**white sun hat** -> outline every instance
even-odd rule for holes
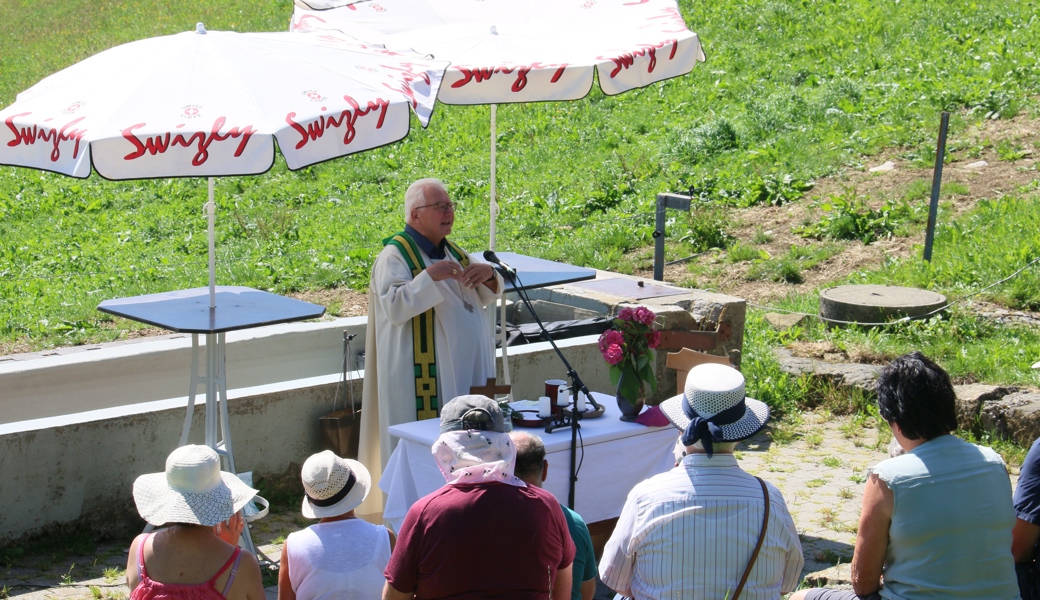
[[[734,368],[719,364],[703,364],[695,367],[688,373],[684,393],[664,401],[659,407],[673,425],[684,432],[682,438],[684,444],[688,446],[700,440],[710,455],[712,442],[733,442],[749,438],[763,428],[769,417],[769,407],[760,401],[745,396],[745,380],[742,374]]]
[[[186,445],[176,449],[167,458],[165,472],[147,474],[139,476],[133,486],[133,494],[139,513],[147,522],[157,526],[169,523],[182,523],[212,526],[224,521],[240,510],[256,495],[258,491],[244,484],[236,475],[220,470],[220,459],[216,452],[208,446]]]
[[[371,487],[371,477],[367,469],[358,461],[339,457],[329,449],[308,458],[302,466],[301,477],[305,493],[302,508],[302,514],[309,519],[339,516],[346,513],[360,505],[369,494]]]

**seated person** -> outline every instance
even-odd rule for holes
[[[879,462],[867,480],[851,569],[853,592],[821,589],[798,591],[790,600],[916,599],[921,598],[1017,599],[1019,595],[1011,553],[1014,512],[1009,478],[1001,457],[991,449],[970,444],[950,434],[957,426],[954,389],[945,370],[917,351],[894,359],[883,371],[877,383],[878,409],[906,454]]]
[[[569,508],[561,504],[576,551],[572,569],[572,579],[571,600],[592,600],[596,587],[596,563],[591,536],[586,524],[580,515]],[[547,476],[549,464],[545,458],[546,452],[543,441],[536,435],[523,431],[515,431],[510,434],[517,452],[515,471],[515,475],[528,485],[541,488]]]
[[[140,515],[152,525],[166,527],[154,533],[137,535],[130,548],[126,573],[131,600],[171,598],[246,600],[265,600],[260,568],[255,556],[218,537],[215,528],[220,524],[222,535],[234,535],[236,541],[244,525],[239,511],[257,494],[235,475],[221,471],[218,454],[207,446],[188,445],[176,449],[168,456],[165,472],[142,475],[134,483],[133,496]],[[230,526],[234,531],[225,533]]]
[[[289,534],[282,549],[278,582],[278,600],[356,599],[367,600],[379,598],[385,582],[383,572],[389,560],[396,538],[385,527],[371,524],[355,517],[354,509],[364,501],[371,489],[371,475],[360,462],[339,457],[331,451],[327,450],[307,458],[300,472],[305,494],[302,507],[304,517],[321,521],[303,530]]]
[[[1040,538],[1040,438],[1032,444],[1022,465],[1013,498],[1016,518],[1012,534],[1012,552],[1015,562],[1021,596],[1025,600],[1040,598],[1040,574],[1036,560],[1037,554],[1037,543]]]
[[[441,408],[440,433],[431,450],[447,484],[417,501],[409,508],[399,533],[399,540],[385,572],[384,600],[456,598],[510,600],[570,600],[571,590],[571,566],[576,551],[558,501],[550,492],[526,484],[514,475],[516,450],[505,428],[503,414],[496,402],[484,396],[468,395],[453,399]]]
[[[719,364],[702,364],[689,371],[684,393],[663,402],[660,407],[670,422],[682,432],[681,442],[686,452],[674,469],[637,484],[628,496],[616,526],[604,550],[599,569],[603,582],[613,590],[637,600],[717,600],[725,598],[776,599],[796,588],[804,562],[800,539],[780,490],[740,469],[733,452],[736,442],[755,435],[768,421],[770,409],[762,402],[745,396],[745,379],[738,370]]]

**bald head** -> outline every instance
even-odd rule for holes
[[[544,444],[539,437],[524,431],[514,431],[510,435],[517,453],[516,463],[514,474],[526,483],[540,488],[546,477],[548,464],[545,458],[546,453]]]

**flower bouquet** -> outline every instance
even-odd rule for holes
[[[660,343],[660,332],[654,328],[655,313],[646,307],[626,308],[620,310],[613,323],[613,328],[604,332],[599,339],[599,349],[610,366],[611,383],[616,386],[619,406],[622,410],[624,419],[625,403],[635,408],[637,415],[642,406],[641,398],[644,382],[649,384],[651,392],[656,392],[656,381],[651,363],[650,350],[655,349]]]

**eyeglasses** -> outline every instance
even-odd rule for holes
[[[416,210],[429,207],[432,207],[443,214],[447,214],[449,212],[455,212],[457,208],[457,203],[448,201],[450,202],[444,203],[439,203],[423,205],[415,208]]]

